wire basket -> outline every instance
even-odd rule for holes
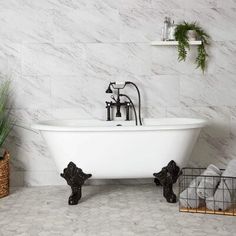
[[[182,173],[179,179],[179,211],[182,212],[194,213],[213,214],[236,216],[236,177],[223,176],[224,169],[221,169],[221,175],[217,176],[207,175],[202,175],[206,168],[189,168],[187,167],[182,169]]]
[[[5,152],[2,160],[0,160],[0,198],[4,197],[8,195],[9,195],[9,160],[10,156],[8,152]]]

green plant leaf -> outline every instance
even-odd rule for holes
[[[198,46],[198,54],[195,60],[197,67],[201,69],[204,74],[205,68],[206,70],[207,59],[208,55],[205,49],[205,45],[209,45],[209,41],[210,37],[196,22],[190,23],[188,23],[184,21],[183,23],[177,25],[175,32],[175,38],[178,42],[178,48],[177,46],[178,54],[178,60],[181,61],[185,61],[187,56],[187,51],[186,49],[190,50],[189,42],[188,41],[187,32],[190,30],[195,30],[200,41],[201,39],[202,43],[202,44]]]
[[[0,78],[1,79],[0,82],[0,146],[1,148],[3,144],[7,137],[9,133],[12,129],[14,124],[13,120],[11,117],[11,107],[7,108],[9,98],[10,82],[9,80],[6,80],[2,78]]]

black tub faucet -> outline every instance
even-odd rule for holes
[[[121,112],[120,110],[122,106],[125,107],[126,111],[126,120],[130,120],[130,108],[132,107],[134,112],[135,118],[135,122],[137,126],[138,124],[138,118],[139,120],[139,124],[142,125],[141,112],[141,102],[140,93],[138,87],[133,82],[128,81],[124,82],[110,82],[106,91],[106,93],[113,93],[113,89],[117,91],[115,94],[116,94],[116,99],[113,94],[111,97],[113,101],[107,102],[109,101],[106,101],[107,117],[107,121],[111,121],[112,119],[111,113],[113,107],[116,107],[116,117],[121,117]],[[128,95],[120,93],[120,90],[125,88],[127,84],[129,84],[133,85],[136,89],[138,94],[139,107],[138,112],[139,116],[137,119],[137,115],[135,107],[132,101]],[[129,101],[123,101],[122,103],[120,97],[124,97]]]

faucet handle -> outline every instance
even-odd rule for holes
[[[116,103],[117,101],[113,95],[111,95],[111,97]]]
[[[131,103],[129,102],[125,102],[125,106],[127,107],[131,107]]]
[[[106,102],[106,108],[111,107],[111,102],[106,101],[105,104]]]

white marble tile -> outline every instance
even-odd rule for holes
[[[231,116],[230,109],[227,108],[229,107],[184,107],[180,106],[182,107],[167,107],[167,111],[166,113],[167,117],[181,117],[198,118],[202,118],[207,120],[208,122],[207,126],[202,130],[200,135],[201,137],[210,138],[229,138],[230,136],[230,114]]]
[[[182,103],[188,106],[234,106],[236,101],[235,86],[236,85],[235,76],[226,73],[226,74],[209,75],[201,76],[182,76],[180,80],[180,98]]]
[[[25,126],[25,127],[30,129],[30,127],[33,122],[37,122],[41,120],[48,120],[52,118],[51,115],[52,117],[51,110],[52,112],[51,108],[45,109],[35,109],[31,108],[27,109],[25,108],[19,109],[15,109],[15,108],[11,110],[11,115],[16,118],[15,123],[16,125],[20,125]]]
[[[149,75],[151,72],[151,60],[150,55],[151,49],[150,45],[144,44],[134,43],[136,44],[131,43],[126,45],[125,44],[124,50],[127,51],[128,57],[128,73],[132,75],[136,75],[138,76],[145,75]]]
[[[148,42],[155,40],[161,40],[161,31],[164,24],[164,19],[166,16],[169,17],[176,22],[180,20],[184,14],[184,10],[169,10],[165,9],[165,10],[150,8],[130,8],[126,9],[121,9],[120,12],[121,27],[120,32],[120,38],[121,42]]]
[[[152,7],[152,8],[162,10],[167,11],[175,9],[184,9],[186,7],[185,0],[177,0],[179,1],[171,0],[167,1],[163,0],[151,0],[152,4],[151,3]],[[182,17],[183,19],[183,14]]]
[[[107,76],[115,75],[123,73],[127,71],[127,53],[124,49],[122,45],[118,44],[88,44],[86,47],[87,63],[88,71],[90,74],[97,75],[97,74]]]
[[[185,13],[185,20],[188,22],[198,22],[200,26],[202,26],[206,31],[211,36],[212,40],[216,41],[235,40],[236,38],[236,30],[234,24],[234,23],[236,19],[236,8],[222,9],[224,8],[205,8],[199,9],[193,8],[195,9],[188,9]]]
[[[147,106],[149,107],[142,106],[142,114],[143,116],[141,117],[152,118],[162,118],[166,117],[166,108],[164,108],[156,107],[154,103],[153,105]]]
[[[88,0],[86,1],[85,1],[87,5],[88,8],[97,8],[95,9],[103,8],[107,10],[108,11],[112,9],[117,9],[119,8],[121,4],[120,2],[121,0],[114,1],[108,0]],[[84,2],[83,0],[81,1]]]
[[[52,100],[53,108],[66,108],[75,107],[75,108],[81,105],[87,104],[89,100],[89,97],[87,97],[86,90],[87,89],[86,85],[86,81],[84,77],[76,76],[56,76],[51,78],[52,89]]]
[[[140,86],[138,86],[142,89],[143,95],[143,102],[144,106],[149,107],[155,107],[160,108],[160,107],[164,108],[170,106],[178,106],[180,105],[179,94],[179,80],[178,76],[164,75],[154,75],[156,76],[152,76],[144,78],[140,78]]]
[[[156,75],[186,75],[184,74],[191,75],[195,74],[199,75],[203,75],[200,69],[196,69],[195,59],[197,55],[197,50],[196,46],[191,46],[190,51],[187,51],[187,56],[186,61],[179,61],[178,58],[178,54],[177,47],[173,46],[152,46],[151,51],[152,64],[151,67],[152,73]]]
[[[126,76],[127,74],[132,75],[146,75],[150,74],[150,56],[149,49],[150,51],[150,46],[146,44],[132,44],[134,43],[127,44],[123,44],[118,43],[118,44],[86,44],[87,66],[87,71],[90,75],[108,76]]]
[[[184,8],[188,10],[191,9],[200,9],[204,8],[208,9],[210,8],[214,8],[218,7],[217,2],[219,0],[200,0],[196,1],[182,0],[182,2],[184,6]]]
[[[206,167],[210,164],[214,164],[220,168],[225,168],[227,164],[232,157],[231,157],[229,152],[230,148],[230,144],[229,139],[221,138],[214,138],[210,137],[212,138],[203,138],[199,139],[196,145],[190,158],[189,163],[192,166]]]
[[[55,170],[55,163],[51,160],[49,152],[44,141],[40,135],[38,131],[33,130],[31,127],[32,123],[36,122],[40,120],[46,120],[51,119],[51,111],[43,110],[34,110],[18,109],[14,109],[10,112],[15,116],[15,126],[11,132],[5,143],[5,145],[9,150],[11,154],[11,163],[13,171],[16,172],[13,176],[13,180],[11,181],[18,183],[18,180],[14,180],[18,175],[22,176],[21,172],[25,170],[33,169],[38,170]]]
[[[68,77],[52,77],[52,93],[53,107],[56,108],[73,108],[71,107],[88,110],[88,112],[92,111],[92,110],[96,109],[96,106],[100,106],[105,104],[105,98],[106,96],[105,91],[105,87],[108,83],[103,85],[100,81],[95,79],[89,81],[87,76],[81,77]]]
[[[199,76],[195,76],[189,77],[191,76],[185,76],[180,79],[180,92],[181,102],[187,106],[202,106],[213,105],[217,103],[216,98],[217,100],[219,94],[217,90],[212,89],[212,84],[214,85],[216,80],[212,77],[214,76],[209,77],[203,76],[205,77]],[[213,95],[212,94],[217,96],[211,96]]]
[[[217,0],[217,7],[222,8],[235,8],[236,6],[236,1],[234,0],[226,0],[228,1],[221,0]]]
[[[208,72],[212,74],[222,74],[223,72],[222,78],[224,78],[231,74],[235,75],[236,73],[236,60],[235,56],[236,50],[236,41],[225,41],[223,42],[212,42],[212,46],[209,53],[210,55],[209,61]],[[230,59],[230,60],[227,59],[231,58]]]
[[[67,108],[53,108],[52,113],[53,120],[54,119],[89,119],[98,118],[102,118],[102,116],[96,116],[96,115],[93,111],[89,111],[83,107],[81,106],[77,107]],[[100,108],[99,107],[100,113],[102,108]],[[105,109],[104,107],[103,109]],[[105,111],[104,112],[105,114]]]
[[[55,41],[60,43],[75,42],[87,42],[85,43],[94,42],[119,42],[119,27],[118,10],[109,9],[111,10],[107,11],[107,9],[101,8],[87,8],[80,10],[81,9],[72,10],[64,12],[59,11],[55,11],[53,16],[54,30],[54,35]]]
[[[3,74],[12,79],[14,79],[14,77],[20,75],[21,73],[21,44],[5,42],[2,42],[0,39],[0,68],[1,74]]]
[[[13,7],[16,8],[27,7],[35,9],[39,9],[48,10],[48,9],[53,10],[67,11],[71,10],[94,9],[98,9],[102,8],[107,10],[108,11],[114,9],[118,9],[119,5],[120,5],[120,1],[102,0],[50,0],[41,0],[40,2],[36,1],[26,0],[10,0],[6,2],[4,1],[0,2],[0,6],[1,6],[8,9]]]
[[[54,1],[43,0],[47,2],[45,5],[50,4],[49,7],[55,10],[64,11],[73,10],[77,10],[96,9],[105,9],[108,11],[116,9],[118,9],[120,5],[120,0],[116,1],[106,0],[69,0],[52,0]],[[26,0],[22,0],[24,1]]]
[[[121,23],[120,36],[121,42],[148,42],[155,39],[156,38],[160,38],[161,32],[159,27],[157,27],[159,21],[159,25],[163,17],[154,9],[136,8],[134,8],[136,9],[130,8],[132,9],[124,9],[120,10],[120,17]],[[152,26],[156,26],[155,28]]]
[[[55,171],[55,164],[50,155],[48,148],[45,143],[40,134],[35,132],[32,130],[26,129],[19,127],[14,127],[14,129],[11,133],[6,144],[9,149],[11,153],[12,159],[12,163],[16,169],[25,170],[39,171],[39,170],[43,171],[47,170],[48,171]]]
[[[55,44],[57,45],[49,44],[24,44],[22,50],[22,71],[23,75],[76,75],[78,76],[84,73],[85,67],[85,56],[84,45],[82,44],[70,43],[72,44]]]
[[[30,9],[38,11],[42,10],[46,10],[53,9],[53,7],[55,7],[61,2],[62,2],[61,0],[57,1],[58,0],[42,0],[39,2],[40,1],[22,0],[10,0],[6,1],[2,0],[0,1],[0,5],[1,9],[12,10],[16,9],[17,10],[30,10]],[[66,1],[69,2],[71,1]]]
[[[17,108],[23,108],[30,109],[28,108],[41,109],[48,109],[52,108],[51,91],[51,78],[48,76],[22,76],[16,81],[15,86],[16,86],[15,91],[14,107]]]
[[[120,9],[124,9],[133,8],[137,9],[138,8],[151,8],[153,7],[152,2],[152,0],[120,0]]]
[[[49,11],[40,10],[36,10],[28,7],[21,9],[13,8],[6,10],[0,9],[0,29],[1,41],[14,43],[31,42],[53,42],[52,25],[52,19],[51,15]]]

